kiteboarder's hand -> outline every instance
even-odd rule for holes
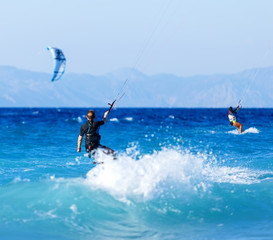
[[[104,119],[106,119],[109,112],[110,111],[106,111],[104,114]]]
[[[77,152],[81,152],[81,148],[79,147],[77,147]]]

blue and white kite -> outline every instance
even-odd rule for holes
[[[53,58],[54,64],[54,70],[53,75],[51,80],[52,82],[55,81],[59,80],[65,71],[66,63],[66,59],[61,49],[56,48],[52,47],[47,47],[47,51],[48,49],[51,53]]]

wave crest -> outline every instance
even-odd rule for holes
[[[247,129],[242,132],[242,134],[252,133],[257,134],[259,134],[259,130],[258,129],[254,127],[251,127]],[[238,135],[239,133],[240,132],[236,129],[231,131],[230,131],[227,133]]]
[[[133,157],[123,154],[118,157],[118,160],[114,161],[108,156],[104,156],[100,155],[99,159],[105,163],[100,165],[88,171],[85,182],[93,188],[103,190],[122,199],[134,198],[144,200],[154,198],[164,192],[179,192],[198,193],[208,191],[210,187],[216,184],[226,183],[237,184],[247,184],[258,183],[263,180],[262,175],[266,174],[273,175],[273,173],[267,173],[260,171],[256,171],[241,167],[220,166],[215,158],[212,156],[201,154],[195,155],[187,151],[183,151],[178,149],[163,149],[160,151],[144,155],[137,160]]]

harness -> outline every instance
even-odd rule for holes
[[[89,123],[89,127],[87,133],[85,135],[85,143],[86,149],[90,151],[96,148],[100,145],[100,138],[101,138],[98,132],[100,130],[98,129],[94,134],[90,133],[91,129],[91,124],[92,123],[88,122]],[[92,124],[94,123],[93,121]]]
[[[230,112],[230,110],[228,116],[230,123],[234,124],[236,121],[236,112]]]

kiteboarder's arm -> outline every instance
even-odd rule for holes
[[[106,123],[107,119],[107,118],[109,111],[106,111],[104,114],[103,122]]]
[[[239,105],[235,108],[237,109],[232,110],[232,113],[235,113],[239,110],[240,106]]]
[[[77,152],[81,152],[81,145],[83,137],[84,136],[79,135],[78,140]]]
[[[80,130],[80,135],[79,133],[77,148],[77,152],[81,152],[81,147],[82,141],[84,134],[84,132],[83,125]]]

